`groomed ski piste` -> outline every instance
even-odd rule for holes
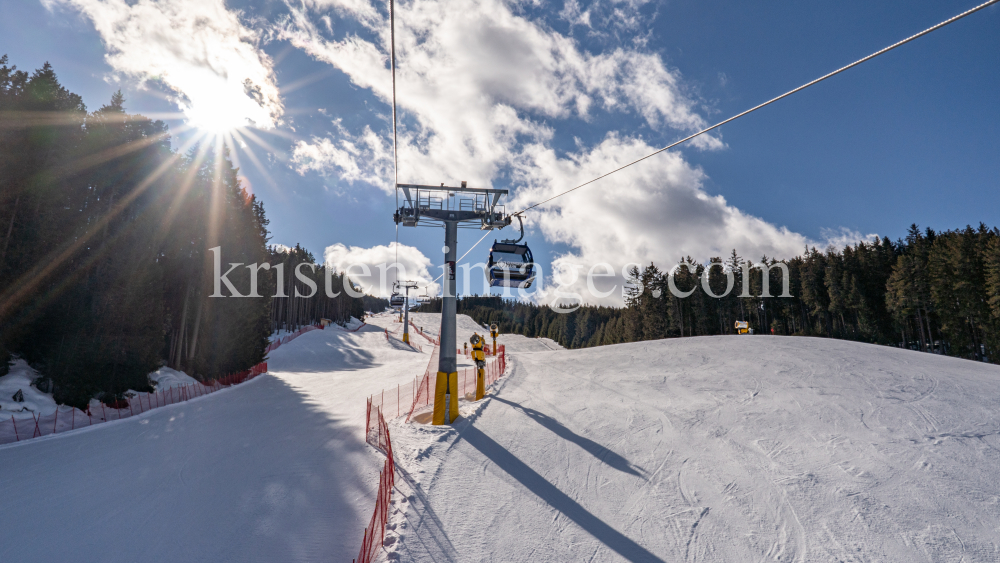
[[[500,335],[509,355],[509,369],[482,402],[461,404],[461,418],[451,427],[389,421],[398,472],[382,559],[419,562],[520,561],[997,561],[1000,553],[1000,367],[905,350],[828,339],[761,336],[693,337],[566,351],[550,340]],[[382,314],[354,333],[335,327],[308,333],[270,353],[268,374],[226,390],[122,420],[0,447],[0,561],[215,562],[349,561],[358,554],[362,531],[371,517],[383,456],[364,443],[365,398],[407,382],[425,371],[432,347],[412,333],[422,353],[401,344],[401,324]],[[439,315],[411,314],[412,321],[433,336],[439,327]],[[468,317],[458,316],[459,344],[480,328]]]

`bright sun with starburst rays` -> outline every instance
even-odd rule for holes
[[[189,124],[193,128],[202,132],[207,136],[224,136],[249,125],[248,120],[243,113],[221,99],[216,103],[207,104],[197,108],[192,108],[186,112]]]
[[[186,99],[182,101],[181,105],[189,126],[210,136],[223,136],[248,127],[263,129],[272,129],[275,125],[275,111],[280,110],[273,101],[269,104],[259,88],[248,80],[241,81],[231,77],[223,77],[207,69],[199,68],[184,69],[181,73],[189,76],[174,76],[173,80],[185,84],[184,93]]]
[[[184,122],[182,130],[190,131],[194,135],[185,135],[187,141],[180,147],[182,152],[198,146],[197,159],[203,158],[212,146],[217,159],[221,157],[223,147],[227,148],[235,166],[240,167],[245,157],[270,183],[275,184],[254,149],[273,154],[280,152],[264,138],[268,135],[290,137],[290,133],[280,130],[279,116],[283,110],[276,92],[268,96],[248,80],[240,81],[230,77],[224,77],[204,68],[187,68],[176,71],[171,77],[174,82],[184,84],[182,99],[174,98]]]

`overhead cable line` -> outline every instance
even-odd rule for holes
[[[628,163],[613,170],[542,201],[529,206],[513,214],[517,215],[549,202],[557,198],[602,179],[658,154],[688,141],[748,114],[843,72],[923,36],[996,3],[1000,0],[990,0],[931,27],[847,65],[785,93],[675,142],[654,152]]]
[[[466,251],[466,253],[461,256],[455,263],[461,262],[461,260],[465,258],[480,242],[482,242],[491,231],[487,231],[479,240]],[[429,283],[434,283],[444,275],[444,271],[439,276]]]
[[[395,53],[394,14],[394,0],[390,0],[390,60],[392,83],[392,108],[393,130],[394,177],[394,181],[398,186],[398,166],[397,143],[397,120],[396,97],[396,76]]]
[[[396,207],[399,207],[398,169],[397,126],[396,79],[395,50],[394,15],[394,0],[390,0],[389,4],[390,26],[390,62],[392,81],[392,109],[393,131],[394,180],[396,200]],[[459,262],[463,259],[481,242],[485,239],[489,232],[488,230],[462,257],[458,259]],[[399,227],[397,222],[396,227],[396,243],[395,247],[396,257],[396,261],[398,264],[398,233]],[[431,283],[435,282],[445,274],[443,273],[436,278]]]
[[[396,94],[395,42],[394,33],[394,0],[390,0],[389,4],[390,26],[390,61],[392,81],[392,113],[394,172],[394,186],[396,202],[396,208],[399,209],[398,168],[397,127]],[[395,235],[396,239],[395,250],[395,261],[398,265],[398,250],[399,244],[398,237],[399,227],[397,222],[395,229]]]

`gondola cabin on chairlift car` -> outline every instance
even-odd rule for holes
[[[529,288],[534,280],[533,263],[533,258],[529,247],[524,244],[518,244],[505,241],[494,243],[491,248],[487,267],[491,286],[500,287]]]
[[[393,293],[390,298],[390,303],[391,307],[396,308],[400,308],[404,306],[404,296],[398,293]]]

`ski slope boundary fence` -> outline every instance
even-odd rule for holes
[[[440,345],[440,341],[435,337],[430,336],[425,333],[414,324],[413,321],[410,321],[410,325],[413,329],[415,331],[423,337],[433,344]]]
[[[362,324],[354,329],[350,329],[342,328],[347,332],[356,332],[365,326],[366,326],[366,323],[362,322]]]
[[[324,328],[322,324],[316,323],[318,324],[302,327],[293,333],[271,343],[265,350],[265,354],[266,354],[278,348],[283,344],[290,342],[303,334],[315,330],[323,330]],[[349,331],[350,332],[354,332],[361,328],[365,324],[363,324],[356,329]]]
[[[409,342],[404,342],[401,340],[397,339],[397,341],[407,346],[418,352],[423,353],[423,350],[421,346],[413,341]],[[393,337],[391,337],[389,332],[387,328],[383,330],[387,342],[391,342]],[[393,335],[396,331],[395,329]]]
[[[368,398],[369,402],[390,420],[406,415],[408,423],[414,411],[428,405],[431,397],[430,389],[436,377],[439,348],[435,347],[424,374],[414,377],[413,381],[404,385],[397,385],[396,389],[389,388]],[[487,361],[485,373],[485,386],[489,386],[503,375],[506,368],[506,356],[504,347],[500,345],[497,356],[487,356],[487,359],[496,358],[492,361]],[[458,375],[460,396],[465,396],[470,393],[474,395],[476,384],[476,370],[473,366],[459,370]],[[371,429],[370,418],[366,424],[366,429]],[[457,355],[462,355],[462,350],[456,350]]]
[[[182,402],[218,391],[249,380],[267,371],[267,362],[262,362],[247,370],[211,380],[173,387],[152,393],[139,393],[107,404],[93,399],[85,412],[73,407],[59,408],[51,415],[32,415],[32,419],[9,417],[0,418],[0,445],[73,430],[77,427],[85,427],[109,421],[125,419],[161,407]],[[303,327],[293,333],[273,342],[265,349],[267,353],[305,333],[323,329],[321,324]]]
[[[372,405],[371,398],[367,403],[366,442],[387,455],[380,476],[375,508],[369,524],[364,532],[361,550],[353,563],[370,563],[375,561],[384,540],[385,528],[387,523],[392,489],[394,485],[394,460],[388,426],[379,408]],[[372,421],[373,413],[375,417],[373,426]]]
[[[408,422],[414,410],[429,403],[429,387],[432,373],[436,377],[436,364],[439,348],[435,347],[427,368],[422,378],[406,386],[406,402],[402,394],[402,386],[398,386],[387,395],[385,391],[366,400],[366,443],[387,455],[379,480],[375,509],[369,524],[364,532],[361,550],[354,563],[370,563],[376,560],[384,540],[385,528],[388,519],[391,494],[394,483],[394,460],[389,429],[383,412],[392,406],[392,391],[395,391],[395,414],[394,419],[406,413]],[[487,363],[485,385],[489,386],[504,374],[506,367],[505,347],[500,346],[494,361]],[[476,384],[476,371],[474,366],[461,371],[459,377],[459,394],[463,396],[474,395]]]
[[[267,363],[263,362],[250,369],[203,383],[199,382],[183,386],[173,387],[152,393],[136,393],[130,397],[107,404],[93,400],[85,412],[75,408],[62,409],[58,407],[52,415],[32,415],[32,419],[23,418],[18,420],[12,416],[8,419],[0,419],[0,444],[4,444],[64,432],[105,422],[129,418],[157,408],[182,402],[218,391],[249,380],[267,371]]]
[[[435,385],[437,374],[436,365],[432,362],[423,376],[416,384],[411,392],[413,397],[411,405],[406,413],[408,423],[416,412],[432,404],[433,390],[431,386]],[[470,401],[474,400],[476,389],[476,383],[477,371],[475,367],[468,367],[458,371],[458,394],[460,398]],[[498,380],[506,371],[506,355],[504,346],[500,345],[495,360],[486,364],[484,376],[485,377],[484,386],[488,387]]]
[[[382,452],[391,458],[392,450],[391,441],[387,424],[380,408],[372,403],[371,398],[367,400],[366,419],[366,442],[376,449]]]

